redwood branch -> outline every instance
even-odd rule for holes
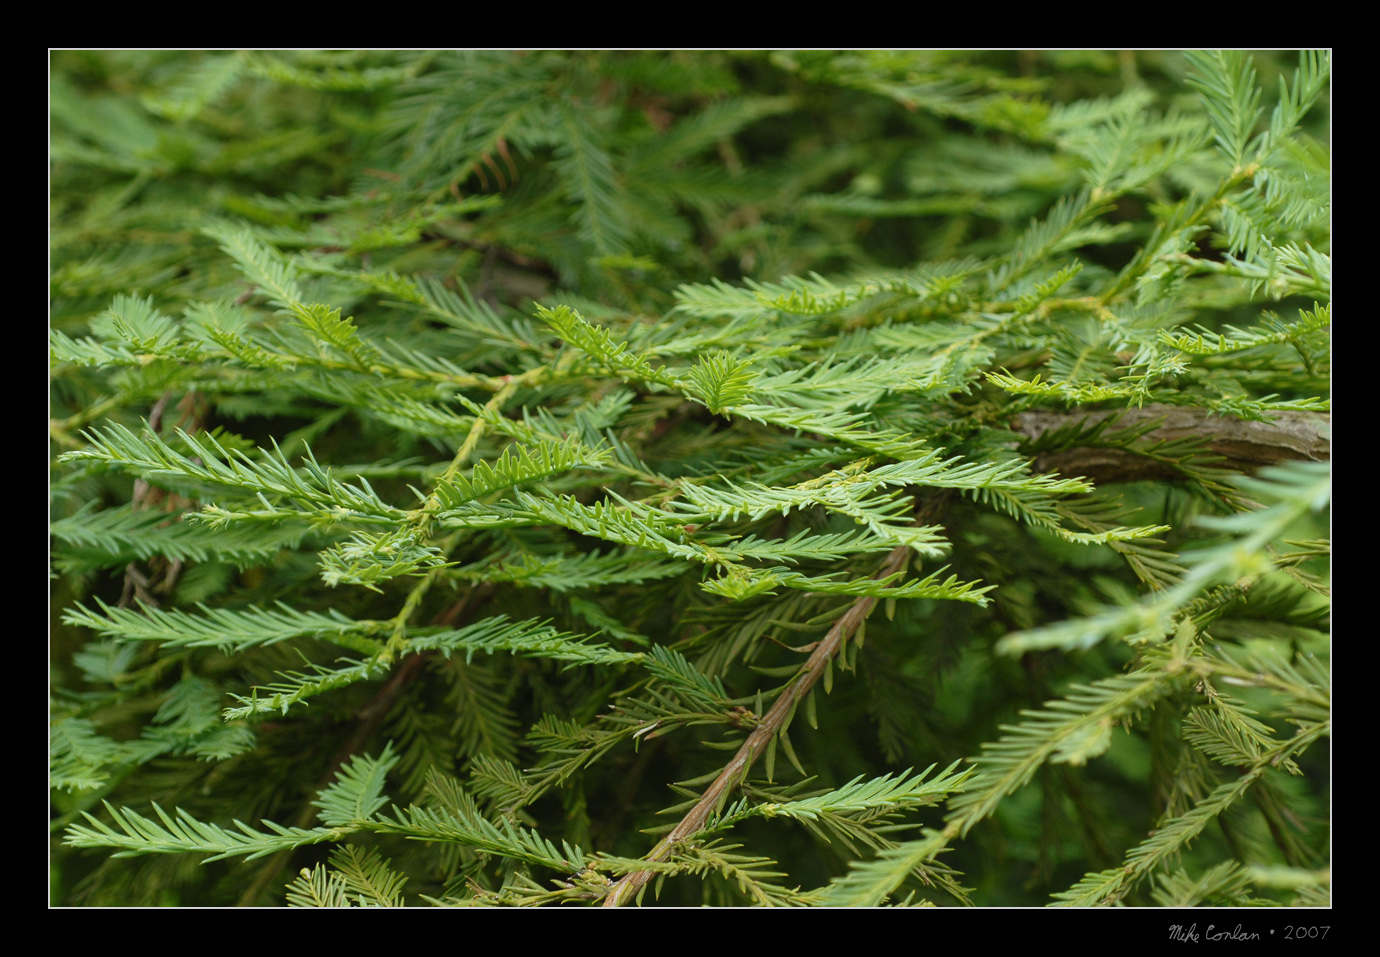
[[[649,861],[663,861],[676,845],[697,833],[726,798],[727,793],[740,785],[756,760],[780,731],[787,718],[818,681],[829,661],[869,615],[877,603],[875,597],[861,597],[848,608],[816,646],[802,670],[778,698],[727,765],[698,801],[676,826],[645,858]],[[652,877],[652,871],[638,871],[626,875],[613,885],[603,903],[603,907],[616,907],[632,901]],[[910,557],[910,546],[900,546],[892,551],[873,578],[883,579],[904,569]]]
[[[1190,437],[1202,441],[1206,449],[1222,458],[1221,466],[1245,472],[1286,461],[1330,461],[1330,414],[1286,411],[1271,413],[1269,422],[1248,421],[1198,408],[1153,404],[1142,408],[1088,413],[1028,412],[1015,415],[1011,428],[1032,440],[1049,431],[1080,422],[1092,425],[1116,417],[1110,429],[1123,429],[1162,420],[1145,439],[1168,440]],[[1182,477],[1172,466],[1141,455],[1130,449],[1087,446],[1037,454],[1032,465],[1035,471],[1084,476],[1096,483],[1178,479]]]

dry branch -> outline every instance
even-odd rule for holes
[[[1145,437],[1150,440],[1170,440],[1189,437],[1201,440],[1207,450],[1222,457],[1221,466],[1251,473],[1261,466],[1299,460],[1330,461],[1330,415],[1326,413],[1275,412],[1270,422],[1248,421],[1198,408],[1153,404],[1142,408],[1089,413],[1027,412],[1013,417],[1012,428],[1032,440],[1051,430],[1063,428],[1076,422],[1093,425],[1116,415],[1115,430],[1133,427],[1158,419],[1164,421]],[[1169,465],[1125,449],[1092,446],[1065,449],[1035,456],[1034,471],[1084,476],[1096,483],[1180,479],[1180,473]]]

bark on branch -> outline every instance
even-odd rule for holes
[[[1271,422],[1247,421],[1197,408],[1166,405],[1149,405],[1142,408],[1092,413],[1025,412],[1014,417],[1013,430],[1033,440],[1049,430],[1065,427],[1075,422],[1094,424],[1118,415],[1111,428],[1117,430],[1144,424],[1152,420],[1163,420],[1145,439],[1169,440],[1187,437],[1199,438],[1208,450],[1223,457],[1222,466],[1244,472],[1285,461],[1330,461],[1330,414],[1291,411],[1271,413]],[[1175,479],[1182,477],[1169,465],[1124,449],[1088,447],[1066,449],[1036,456],[1035,471],[1084,476],[1096,483]]]

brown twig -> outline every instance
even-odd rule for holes
[[[685,840],[703,828],[706,821],[722,804],[727,794],[742,783],[754,762],[781,729],[787,718],[818,681],[830,660],[873,610],[878,600],[873,597],[863,597],[855,601],[817,645],[802,670],[779,697],[731,760],[694,806],[665,838],[645,858],[653,862],[665,859],[676,844]],[[651,871],[637,871],[624,876],[612,886],[602,906],[617,907],[634,900],[653,875]],[[873,578],[883,579],[904,569],[910,556],[909,546],[902,546],[893,550]]]

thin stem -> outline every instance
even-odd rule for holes
[[[677,843],[684,841],[702,829],[706,821],[723,803],[729,792],[741,784],[755,761],[781,729],[787,718],[820,678],[830,660],[873,610],[877,601],[876,597],[866,596],[855,601],[817,645],[803,669],[779,697],[741,747],[700,799],[665,838],[645,858],[652,862],[664,860]],[[634,899],[654,874],[648,870],[627,874],[613,885],[603,903],[603,907],[618,907]],[[904,569],[910,557],[909,545],[894,548],[873,578],[883,579]]]

